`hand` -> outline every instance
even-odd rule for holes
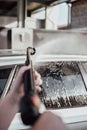
[[[44,112],[41,117],[40,117],[36,123],[33,127],[32,130],[69,130],[69,129],[63,122],[61,118],[57,116],[50,112]]]
[[[14,79],[13,88],[12,92],[13,90],[13,95],[14,95],[16,99],[17,97],[17,100],[19,100],[23,97],[24,93],[24,92],[23,88],[24,89],[23,76],[24,72],[29,69],[30,69],[30,66],[24,66],[22,67],[21,67],[19,71],[15,80]],[[41,77],[39,73],[36,71],[34,71],[34,75],[35,85],[36,90],[39,91],[41,90],[40,86],[42,83]]]
[[[24,94],[24,89],[23,91],[24,86],[23,81],[23,75],[26,70],[30,69],[30,66],[25,66],[21,67],[19,71],[15,80],[14,81],[13,86],[11,90],[6,96],[6,97],[1,100],[0,105],[0,130],[7,130],[12,120],[15,115],[19,110],[20,105],[20,101],[21,99]],[[42,83],[42,81],[40,75],[39,76],[38,72],[34,71],[35,84],[35,88],[37,89],[41,89],[39,87]],[[36,106],[39,106],[40,102],[38,99],[38,98],[33,98],[35,99],[32,99]],[[38,103],[37,101],[38,100]]]

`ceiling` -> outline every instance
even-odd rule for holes
[[[0,0],[0,16],[17,16],[17,6],[18,0]],[[27,11],[28,13],[40,8],[46,6],[48,6],[54,2],[56,2],[60,4],[60,3],[64,2],[68,2],[77,1],[75,0],[27,0]],[[24,1],[26,0],[22,0]]]

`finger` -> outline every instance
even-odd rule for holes
[[[39,86],[42,85],[42,79],[41,78],[37,78],[39,79],[35,80],[35,86]]]
[[[41,87],[39,86],[35,86],[35,89],[39,92],[41,92]]]
[[[36,96],[31,96],[31,99],[34,105],[38,108],[40,107],[41,102],[38,96],[34,95]]]
[[[20,76],[22,74],[27,70],[31,68],[30,64],[29,66],[24,66],[20,68],[19,72]]]
[[[18,87],[21,86],[22,81],[23,79],[23,75],[26,70],[30,69],[30,66],[24,66],[22,67],[21,67],[13,83],[13,87],[14,86]]]
[[[38,72],[34,70],[34,79],[37,80],[37,78],[41,78],[41,76]]]

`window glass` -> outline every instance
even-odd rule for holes
[[[5,87],[7,81],[10,73],[12,69],[13,68],[7,68],[3,69],[0,69],[0,97],[1,95],[2,94]]]
[[[39,67],[38,65],[36,66],[38,71],[41,75],[43,80],[42,89],[41,93],[40,94],[41,99],[44,103],[46,107],[51,109],[64,108],[75,107],[87,105],[87,94],[86,87],[83,80],[80,70],[77,63],[71,62],[60,62],[54,61],[56,62],[44,62],[43,64],[39,63]]]

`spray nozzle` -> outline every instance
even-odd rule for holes
[[[34,55],[36,53],[36,49],[31,47],[28,47],[27,50],[27,55],[26,53],[27,57],[25,64],[27,65],[31,64],[31,60],[30,55]]]
[[[36,53],[36,49],[31,47],[28,47],[27,50],[27,54],[35,55],[34,54]]]

